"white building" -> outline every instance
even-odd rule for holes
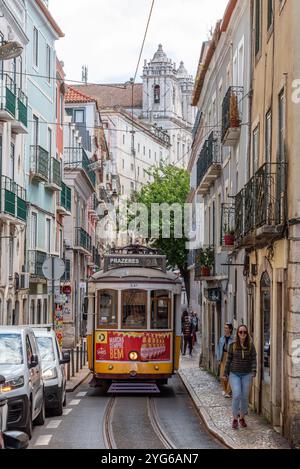
[[[27,196],[25,188],[25,172],[24,155],[25,135],[27,131],[27,112],[26,81],[22,72],[25,66],[25,52],[19,58],[0,62],[0,324],[18,324],[24,322],[28,301],[28,285],[25,280],[25,274],[22,274],[25,261],[25,232],[27,217]],[[0,3],[0,44],[4,41],[18,41],[25,48],[28,42],[25,30],[25,9],[23,1],[13,0]]]

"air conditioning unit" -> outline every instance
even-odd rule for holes
[[[19,286],[20,284],[20,289],[29,289],[29,285],[30,275],[29,273],[21,273],[20,275],[20,279]]]

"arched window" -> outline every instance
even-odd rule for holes
[[[44,299],[43,306],[43,315],[44,321],[43,319],[44,324],[47,324],[48,323],[48,319],[47,312],[48,314],[47,307],[47,299]]]
[[[154,103],[155,103],[159,104],[160,102],[160,87],[159,85],[155,85],[154,88]]]
[[[262,378],[265,383],[270,383],[270,367],[271,345],[271,305],[270,301],[271,297],[271,283],[270,278],[267,272],[264,272],[261,278],[260,291],[261,289],[261,299],[262,341],[262,361],[263,359],[262,368],[263,372],[262,374]]]
[[[37,324],[41,324],[41,301],[39,298],[37,301]]]
[[[30,305],[29,322],[29,324],[35,324],[35,300],[32,299]]]

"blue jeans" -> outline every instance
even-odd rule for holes
[[[252,373],[248,374],[242,373],[232,373],[231,371],[229,378],[230,383],[232,391],[232,409],[234,418],[238,418],[238,414],[240,413],[243,415],[247,414],[248,410],[248,405],[250,388],[252,383],[253,377]]]

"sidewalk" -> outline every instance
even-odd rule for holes
[[[75,374],[75,377],[71,377],[70,380],[67,380],[66,391],[67,392],[73,392],[86,378],[90,375],[90,371],[87,366],[84,366],[79,372]]]
[[[251,412],[247,418],[248,428],[235,430],[231,428],[232,419],[231,404],[231,399],[225,399],[222,395],[222,390],[220,385],[216,379],[202,368],[199,368],[199,360],[200,348],[199,342],[195,344],[192,358],[188,356],[181,356],[179,374],[193,400],[195,405],[207,428],[213,434],[227,446],[233,449],[286,449],[290,447],[286,439],[274,431],[272,427],[260,416]]]

